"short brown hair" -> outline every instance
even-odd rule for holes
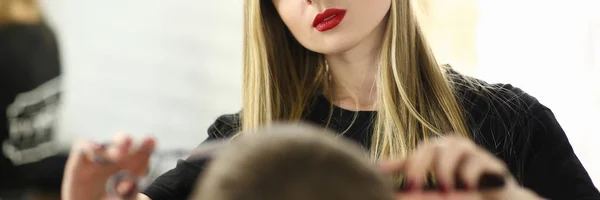
[[[331,200],[335,199],[354,200],[393,200],[393,192],[391,183],[378,172],[375,167],[369,160],[366,153],[357,144],[335,138],[334,134],[321,129],[304,125],[279,125],[259,132],[241,134],[216,155],[214,159],[202,176],[193,199],[228,200],[280,200],[284,199],[295,200]]]

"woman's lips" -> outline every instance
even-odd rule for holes
[[[313,22],[313,27],[318,31],[322,32],[327,31],[336,27],[341,23],[345,16],[346,10],[342,9],[327,9],[322,13],[318,14],[315,18]]]

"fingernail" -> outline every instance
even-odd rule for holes
[[[416,189],[416,182],[411,180],[408,180],[406,190],[409,191],[415,191]]]
[[[439,186],[440,191],[443,193],[448,193],[449,188],[444,184],[442,183],[440,183]]]

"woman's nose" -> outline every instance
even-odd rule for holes
[[[310,5],[311,3],[312,5],[312,1],[314,0],[305,0],[306,3]]]

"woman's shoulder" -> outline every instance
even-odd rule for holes
[[[489,83],[483,80],[458,74],[452,75],[453,84],[456,89],[457,97],[464,109],[466,120],[476,142],[488,148],[488,150],[498,153],[506,150],[511,144],[501,142],[504,141],[511,141],[515,142],[521,138],[532,134],[533,130],[539,124],[536,124],[536,118],[546,114],[549,109],[542,104],[537,99],[520,88],[508,83]]]
[[[456,90],[457,97],[466,109],[467,112],[474,110],[482,110],[488,112],[492,112],[505,115],[516,114],[522,115],[533,111],[541,107],[544,107],[537,99],[520,88],[509,83],[489,83],[483,80],[461,74],[455,71],[451,71],[449,74],[452,84]]]
[[[225,114],[218,117],[214,122],[208,129],[208,133],[209,139],[212,139],[227,138],[232,136],[241,130],[240,112],[232,114]]]
[[[11,41],[6,39],[14,40],[15,39],[19,39],[21,40],[35,38],[40,39],[45,39],[49,38],[54,39],[55,35],[53,29],[45,21],[41,21],[37,23],[25,24],[6,24],[0,25],[0,37],[1,35],[7,42]],[[18,41],[21,42],[23,41]]]

